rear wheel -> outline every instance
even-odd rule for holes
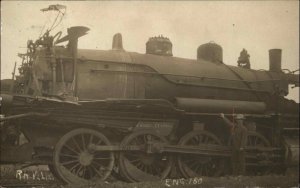
[[[114,154],[111,152],[92,152],[87,149],[90,144],[101,145],[110,145],[110,143],[104,135],[97,131],[90,129],[80,128],[71,131],[66,134],[60,139],[56,145],[54,152],[53,170],[56,175],[65,182],[73,184],[82,183],[94,182],[99,181],[103,181],[110,176],[114,163]]]

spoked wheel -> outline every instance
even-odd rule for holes
[[[54,159],[53,163],[54,171],[64,182],[73,184],[82,183],[101,181],[105,180],[110,174],[113,168],[114,162],[114,156],[112,152],[92,152],[87,149],[90,144],[103,145],[110,145],[110,143],[106,137],[102,133],[90,129],[80,128],[71,131],[66,134],[60,139],[56,145],[54,152]]]
[[[257,158],[246,158],[246,173],[250,175],[262,175],[271,173],[271,168],[266,165],[267,166],[257,166],[260,162],[264,162],[263,159],[261,161],[256,159]],[[258,133],[249,131],[248,133],[247,142],[247,147],[255,148],[258,147],[270,147],[271,144],[270,143],[265,137]],[[255,151],[251,152],[247,152],[251,155],[256,155]],[[267,152],[265,156],[267,157]]]
[[[221,174],[223,170],[224,164],[224,160],[222,157],[202,155],[188,154],[180,154],[177,158],[177,163],[180,171],[185,178],[205,176],[217,176]],[[195,131],[188,133],[179,141],[179,145],[190,146],[196,146],[205,144],[206,145],[221,145],[221,141],[214,135],[206,131]]]
[[[172,160],[169,154],[165,153],[147,153],[143,151],[125,151],[120,153],[119,160],[119,164],[121,175],[126,179],[131,182],[150,181],[158,180],[166,178],[170,171],[172,166]],[[161,143],[162,144],[167,143],[167,140],[165,138],[150,131],[141,131],[139,132],[135,132],[129,135],[122,141],[121,146],[124,147],[132,145],[142,146],[146,146],[149,142],[157,144]]]

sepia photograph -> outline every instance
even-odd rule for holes
[[[282,1],[141,1],[20,1],[1,1],[1,27],[0,158],[0,188],[15,187],[56,188],[163,188],[167,187],[220,188],[299,188],[299,0]]]

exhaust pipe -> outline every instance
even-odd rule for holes
[[[281,62],[282,50],[280,49],[270,49],[269,52],[269,71],[279,72],[283,71],[281,69]]]

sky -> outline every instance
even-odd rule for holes
[[[53,4],[60,4],[68,7],[61,23],[51,34],[54,34],[61,30],[66,33],[67,28],[78,25],[90,27],[89,34],[79,39],[79,48],[107,50],[111,48],[113,35],[120,32],[123,37],[123,46],[126,51],[145,53],[145,44],[150,37],[161,35],[168,37],[173,44],[173,56],[192,59],[196,59],[196,51],[199,45],[212,41],[222,46],[224,63],[230,65],[237,65],[237,59],[241,50],[245,48],[250,55],[251,69],[269,69],[268,49],[282,48],[282,68],[293,70],[299,69],[299,1],[179,1],[62,1],[1,1],[1,79],[10,78],[14,63],[21,64],[21,59],[17,57],[17,53],[25,53],[28,39],[36,40],[39,36],[43,27],[49,28],[57,13],[53,11],[43,13],[39,10]],[[290,91],[289,98],[299,101],[299,87]]]

